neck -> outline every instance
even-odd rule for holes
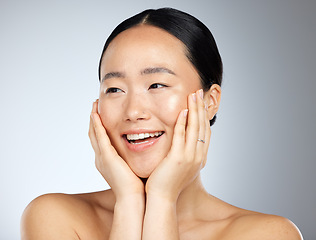
[[[209,195],[204,188],[202,184],[200,175],[198,175],[198,177],[183,190],[179,196],[177,202],[177,212],[178,218],[179,220],[184,219],[195,218],[197,213],[199,209],[203,209],[203,207]]]

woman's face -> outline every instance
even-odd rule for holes
[[[113,145],[119,154],[127,163],[135,174],[144,178],[148,177],[170,150],[176,121],[181,110],[187,108],[187,96],[201,88],[199,77],[198,73],[185,55],[185,48],[182,42],[164,30],[151,26],[144,25],[131,28],[119,34],[109,45],[103,57],[101,67],[101,80],[99,102],[99,115]]]

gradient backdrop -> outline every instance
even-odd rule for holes
[[[24,208],[36,196],[51,192],[77,193],[103,190],[108,186],[94,167],[94,154],[87,135],[91,105],[98,96],[97,64],[105,40],[115,26],[124,19],[147,8],[170,6],[189,12],[204,22],[213,32],[224,62],[223,96],[217,122],[212,129],[212,137],[207,166],[203,171],[203,182],[210,193],[234,205],[252,210],[285,216],[293,221],[301,230],[306,240],[316,240],[316,175],[316,123],[316,81],[316,1],[301,0],[267,1],[256,0],[240,1],[185,1],[181,0],[139,1],[35,1],[0,0],[0,105],[1,112],[0,127],[0,240],[19,240],[19,221]]]

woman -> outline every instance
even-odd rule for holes
[[[171,239],[284,239],[291,240],[301,239],[299,231],[290,221],[281,217],[249,211],[232,206],[208,194],[203,187],[200,177],[200,171],[206,163],[208,147],[211,133],[210,126],[214,123],[221,96],[222,62],[214,39],[210,32],[200,21],[185,13],[172,9],[146,10],[122,22],[112,33],[106,42],[101,56],[99,68],[100,88],[99,100],[94,102],[90,122],[89,136],[96,156],[95,160],[97,168],[112,189],[93,193],[72,195],[56,194],[45,195],[36,199],[26,208],[22,220],[22,239]]]

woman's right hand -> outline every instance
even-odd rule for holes
[[[140,178],[135,175],[125,161],[120,157],[115,149],[112,145],[104,127],[102,123],[99,115],[97,110],[98,108],[98,100],[93,103],[93,106],[90,118],[89,137],[93,148],[95,153],[95,163],[98,170],[109,185],[114,193],[117,199],[128,197],[132,195],[139,195],[144,196],[145,194],[144,185]]]

